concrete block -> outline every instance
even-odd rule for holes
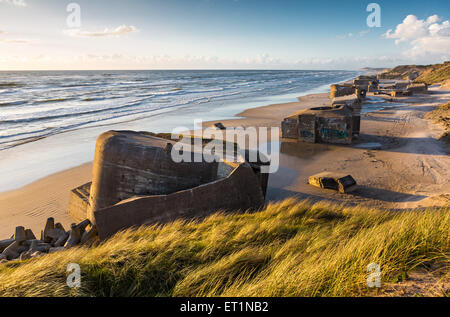
[[[298,131],[298,116],[291,116],[291,117],[284,119],[284,120],[281,125],[282,134],[282,138],[293,139],[298,139],[299,136]]]
[[[48,236],[48,233],[55,228],[55,225],[54,218],[48,218],[43,232],[43,238],[42,238],[44,242],[51,242],[52,238]]]
[[[353,177],[349,175],[338,174],[329,172],[326,172],[318,174],[309,177],[309,184],[316,187],[323,189],[330,189],[338,191],[341,193],[348,193],[356,189],[357,184]]]
[[[13,239],[8,239],[4,240],[1,240],[0,243],[0,253],[1,253],[9,246],[13,243],[14,243],[15,240]]]
[[[69,209],[69,215],[76,221],[80,222],[88,217],[87,212],[89,208],[89,203],[90,189],[93,182],[86,183],[79,187],[72,190],[70,194],[68,211]]]
[[[407,96],[411,96],[413,95],[413,91],[407,90],[394,90],[390,92],[391,97],[398,97]]]
[[[80,227],[79,229],[76,225],[72,225],[71,229],[69,232],[69,237],[67,241],[64,246],[66,249],[71,248],[79,244],[81,240],[81,234]]]
[[[316,143],[318,137],[316,132],[317,130],[317,126],[316,115],[311,113],[305,113],[299,116],[299,125],[298,130],[299,140],[304,141],[302,142]]]
[[[15,240],[16,241],[20,243],[25,241],[26,239],[26,235],[25,228],[21,226],[18,226],[17,228],[16,226],[14,238]]]
[[[25,232],[26,236],[26,240],[35,240],[36,238],[32,230],[30,229],[26,229]]]
[[[355,86],[352,85],[354,84],[338,84],[334,85],[331,85],[330,88],[330,99],[335,99],[333,98],[349,95],[351,95],[355,93]]]
[[[412,84],[408,86],[407,85],[407,90],[412,92],[415,93],[427,93],[428,91],[428,85],[424,83],[422,84]]]
[[[215,123],[212,127],[213,129],[220,130],[226,130],[226,128],[223,124],[219,122],[220,123]]]

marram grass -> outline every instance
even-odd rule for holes
[[[395,281],[399,277],[419,267],[435,263],[449,267],[449,234],[450,214],[448,208],[437,208],[424,211],[393,212],[357,207],[351,208],[324,203],[313,204],[290,199],[283,202],[269,205],[263,212],[242,214],[215,214],[203,221],[186,223],[179,221],[163,227],[149,227],[123,232],[101,245],[92,249],[77,248],[20,263],[0,264],[0,296],[263,296],[366,296],[374,293],[367,288],[367,266],[372,263],[380,264],[382,271],[382,283]],[[71,289],[66,285],[67,267],[71,263],[79,264],[82,272],[81,289]]]

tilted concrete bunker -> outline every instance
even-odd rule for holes
[[[92,183],[86,184],[72,191],[69,206],[69,214],[76,219],[83,219],[87,217],[97,225],[100,239],[106,239],[119,231],[127,228],[156,223],[166,223],[179,218],[193,219],[203,217],[215,211],[231,211],[257,209],[264,205],[269,174],[261,174],[261,166],[271,163],[256,162],[248,163],[245,159],[247,152],[237,160],[203,160],[197,163],[185,162],[178,163],[173,161],[171,154],[175,142],[147,134],[128,131],[111,131],[101,135],[97,140]],[[194,152],[188,154],[194,156]]]

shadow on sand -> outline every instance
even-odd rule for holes
[[[417,202],[427,198],[429,196],[407,194],[393,191],[365,186],[360,186],[353,192],[346,195],[362,198],[381,201],[389,203]],[[357,205],[357,202],[352,202],[333,197],[326,196],[329,194],[336,194],[338,193],[330,190],[324,190],[324,196],[313,195],[309,193],[298,192],[281,188],[270,187],[268,191],[267,201],[281,201],[290,198],[295,198],[301,200],[308,200],[314,203],[321,201],[328,201],[341,203],[345,203],[351,205]]]
[[[369,187],[367,186],[359,186],[356,190],[349,195],[351,195],[364,198],[377,200],[387,202],[397,203],[406,202],[415,202],[420,201],[428,197],[427,196],[419,195],[415,195],[397,192],[389,190]]]

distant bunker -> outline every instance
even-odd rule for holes
[[[282,134],[283,138],[293,139],[297,139],[304,142],[317,143],[351,144],[355,134],[359,134],[360,119],[360,115],[354,115],[358,111],[344,104],[333,107],[320,107],[301,111],[285,119],[282,123]]]
[[[379,82],[376,76],[360,76],[353,81],[346,82],[339,84],[335,84],[330,86],[330,99],[333,99],[337,97],[341,97],[356,94],[359,98],[364,99],[368,92],[376,92],[379,88]]]
[[[97,225],[100,239],[103,240],[124,229],[146,225],[167,223],[180,218],[189,219],[202,218],[216,211],[256,210],[264,206],[269,174],[261,173],[261,166],[270,165],[265,159],[249,163],[250,151],[244,151],[233,158],[211,160],[203,158],[200,162],[174,162],[171,154],[175,141],[154,136],[153,134],[127,131],[111,131],[101,135],[97,140],[92,183],[82,185],[71,192],[69,207],[69,214],[77,220],[88,218]],[[192,158],[195,153],[188,153]]]

